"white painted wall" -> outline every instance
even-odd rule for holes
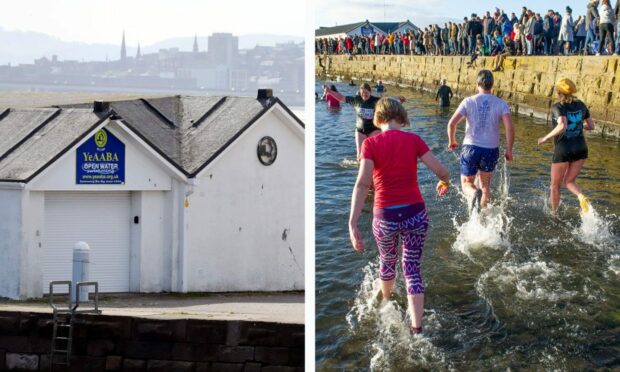
[[[189,199],[190,206],[186,211],[188,218],[186,223],[188,234],[186,260],[187,291],[264,291],[295,290],[304,289],[304,134],[298,124],[283,118],[281,108],[276,106],[236,140],[230,147],[202,172],[198,185]],[[277,160],[270,166],[261,165],[257,157],[257,145],[262,136],[270,136],[275,139],[278,149]]]
[[[19,297],[22,239],[22,190],[18,189],[6,189],[0,188],[0,254],[2,265],[2,270],[0,270],[0,297],[6,297],[14,299]]]
[[[44,192],[24,190],[22,194],[22,203],[23,223],[22,225],[23,237],[21,253],[20,298],[34,298],[42,296],[42,257],[44,225]]]
[[[76,184],[76,148],[68,152],[29,183],[29,188],[33,190],[58,191],[65,191],[76,190],[80,191],[91,190],[119,191],[124,190],[171,190],[171,175],[167,172],[159,161],[132,137],[122,129],[115,122],[111,122],[106,128],[121,141],[125,144],[125,185],[92,185]]]
[[[140,269],[140,292],[158,292],[171,290],[171,238],[171,227],[166,216],[169,212],[166,208],[166,198],[170,192],[156,191],[144,191],[139,193],[141,194],[141,205],[140,224],[142,231],[140,248],[141,252]]]

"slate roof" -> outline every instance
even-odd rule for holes
[[[348,33],[356,28],[368,23],[368,21],[363,21],[365,22],[361,22],[343,25],[331,27],[321,27],[315,31],[315,36],[320,36],[336,34],[344,33]]]
[[[392,32],[403,26],[408,23],[409,23],[409,21],[405,21],[403,22],[376,22],[378,23],[373,22],[372,24],[379,28],[383,31],[387,33]],[[418,30],[420,29],[416,26],[412,24],[413,25],[413,29]]]
[[[303,129],[304,125],[278,98],[258,100],[254,98],[218,96],[171,96],[167,97],[110,102],[110,111],[103,113],[93,113],[92,104],[78,104],[52,108],[14,109],[0,109],[0,181],[28,182],[72,147],[108,118],[119,120],[186,176],[193,177],[213,160],[242,133],[274,105],[281,105]]]
[[[367,21],[332,27],[321,27],[315,31],[315,36],[321,36],[337,34],[343,33],[347,33],[359,27],[364,25],[369,24],[373,25],[380,29],[385,33],[389,33],[397,29],[410,22],[411,21],[395,22],[371,22]],[[414,26],[412,28],[417,31],[419,28],[412,24]]]

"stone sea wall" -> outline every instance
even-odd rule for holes
[[[597,132],[604,136],[620,137],[620,65],[618,57],[585,56],[563,57],[537,57],[508,57],[503,64],[503,70],[495,73],[495,94],[509,102],[514,112],[550,120],[550,106],[557,101],[554,91],[554,83],[561,78],[566,77],[574,81],[578,89],[576,96],[583,100],[588,106],[597,126]],[[495,57],[479,57],[472,67],[468,66],[471,57],[451,56],[439,56],[435,57],[417,56],[369,55],[351,57],[342,55],[337,56],[317,56],[315,61],[316,75],[321,78],[376,82],[381,79],[384,83],[434,92],[439,86],[441,79],[446,79],[456,96],[461,98],[473,94],[476,90],[476,76],[478,71],[482,69],[494,70]]]
[[[132,371],[159,372],[163,371],[194,372],[206,371],[263,372],[295,372],[304,370],[304,325],[261,322],[190,319],[167,320],[97,315],[78,315],[75,320],[71,364],[68,368],[55,364],[53,371]],[[53,322],[50,314],[0,311],[0,371],[49,371]]]

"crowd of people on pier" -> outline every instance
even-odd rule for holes
[[[612,7],[611,0],[589,0],[585,9],[585,15],[573,16],[573,9],[567,6],[563,12],[551,9],[542,15],[524,6],[519,16],[514,12],[509,15],[497,7],[492,14],[489,10],[481,17],[474,13],[469,17],[464,17],[462,22],[448,22],[443,25],[433,24],[419,30],[410,29],[404,32],[376,33],[365,35],[356,35],[334,38],[335,37],[316,38],[314,51],[318,54],[344,54],[355,55],[359,54],[466,55],[486,56],[513,55],[573,55],[578,54],[617,55],[620,51],[620,0]]]

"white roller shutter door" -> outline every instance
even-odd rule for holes
[[[45,192],[45,227],[42,251],[43,285],[43,293],[49,293],[49,282],[53,280],[71,280],[72,268],[72,251],[76,241],[86,241],[91,248],[90,257],[90,280],[99,282],[99,292],[127,292],[129,288],[130,229],[131,225],[130,206],[131,200],[129,192],[69,192],[65,193]]]

